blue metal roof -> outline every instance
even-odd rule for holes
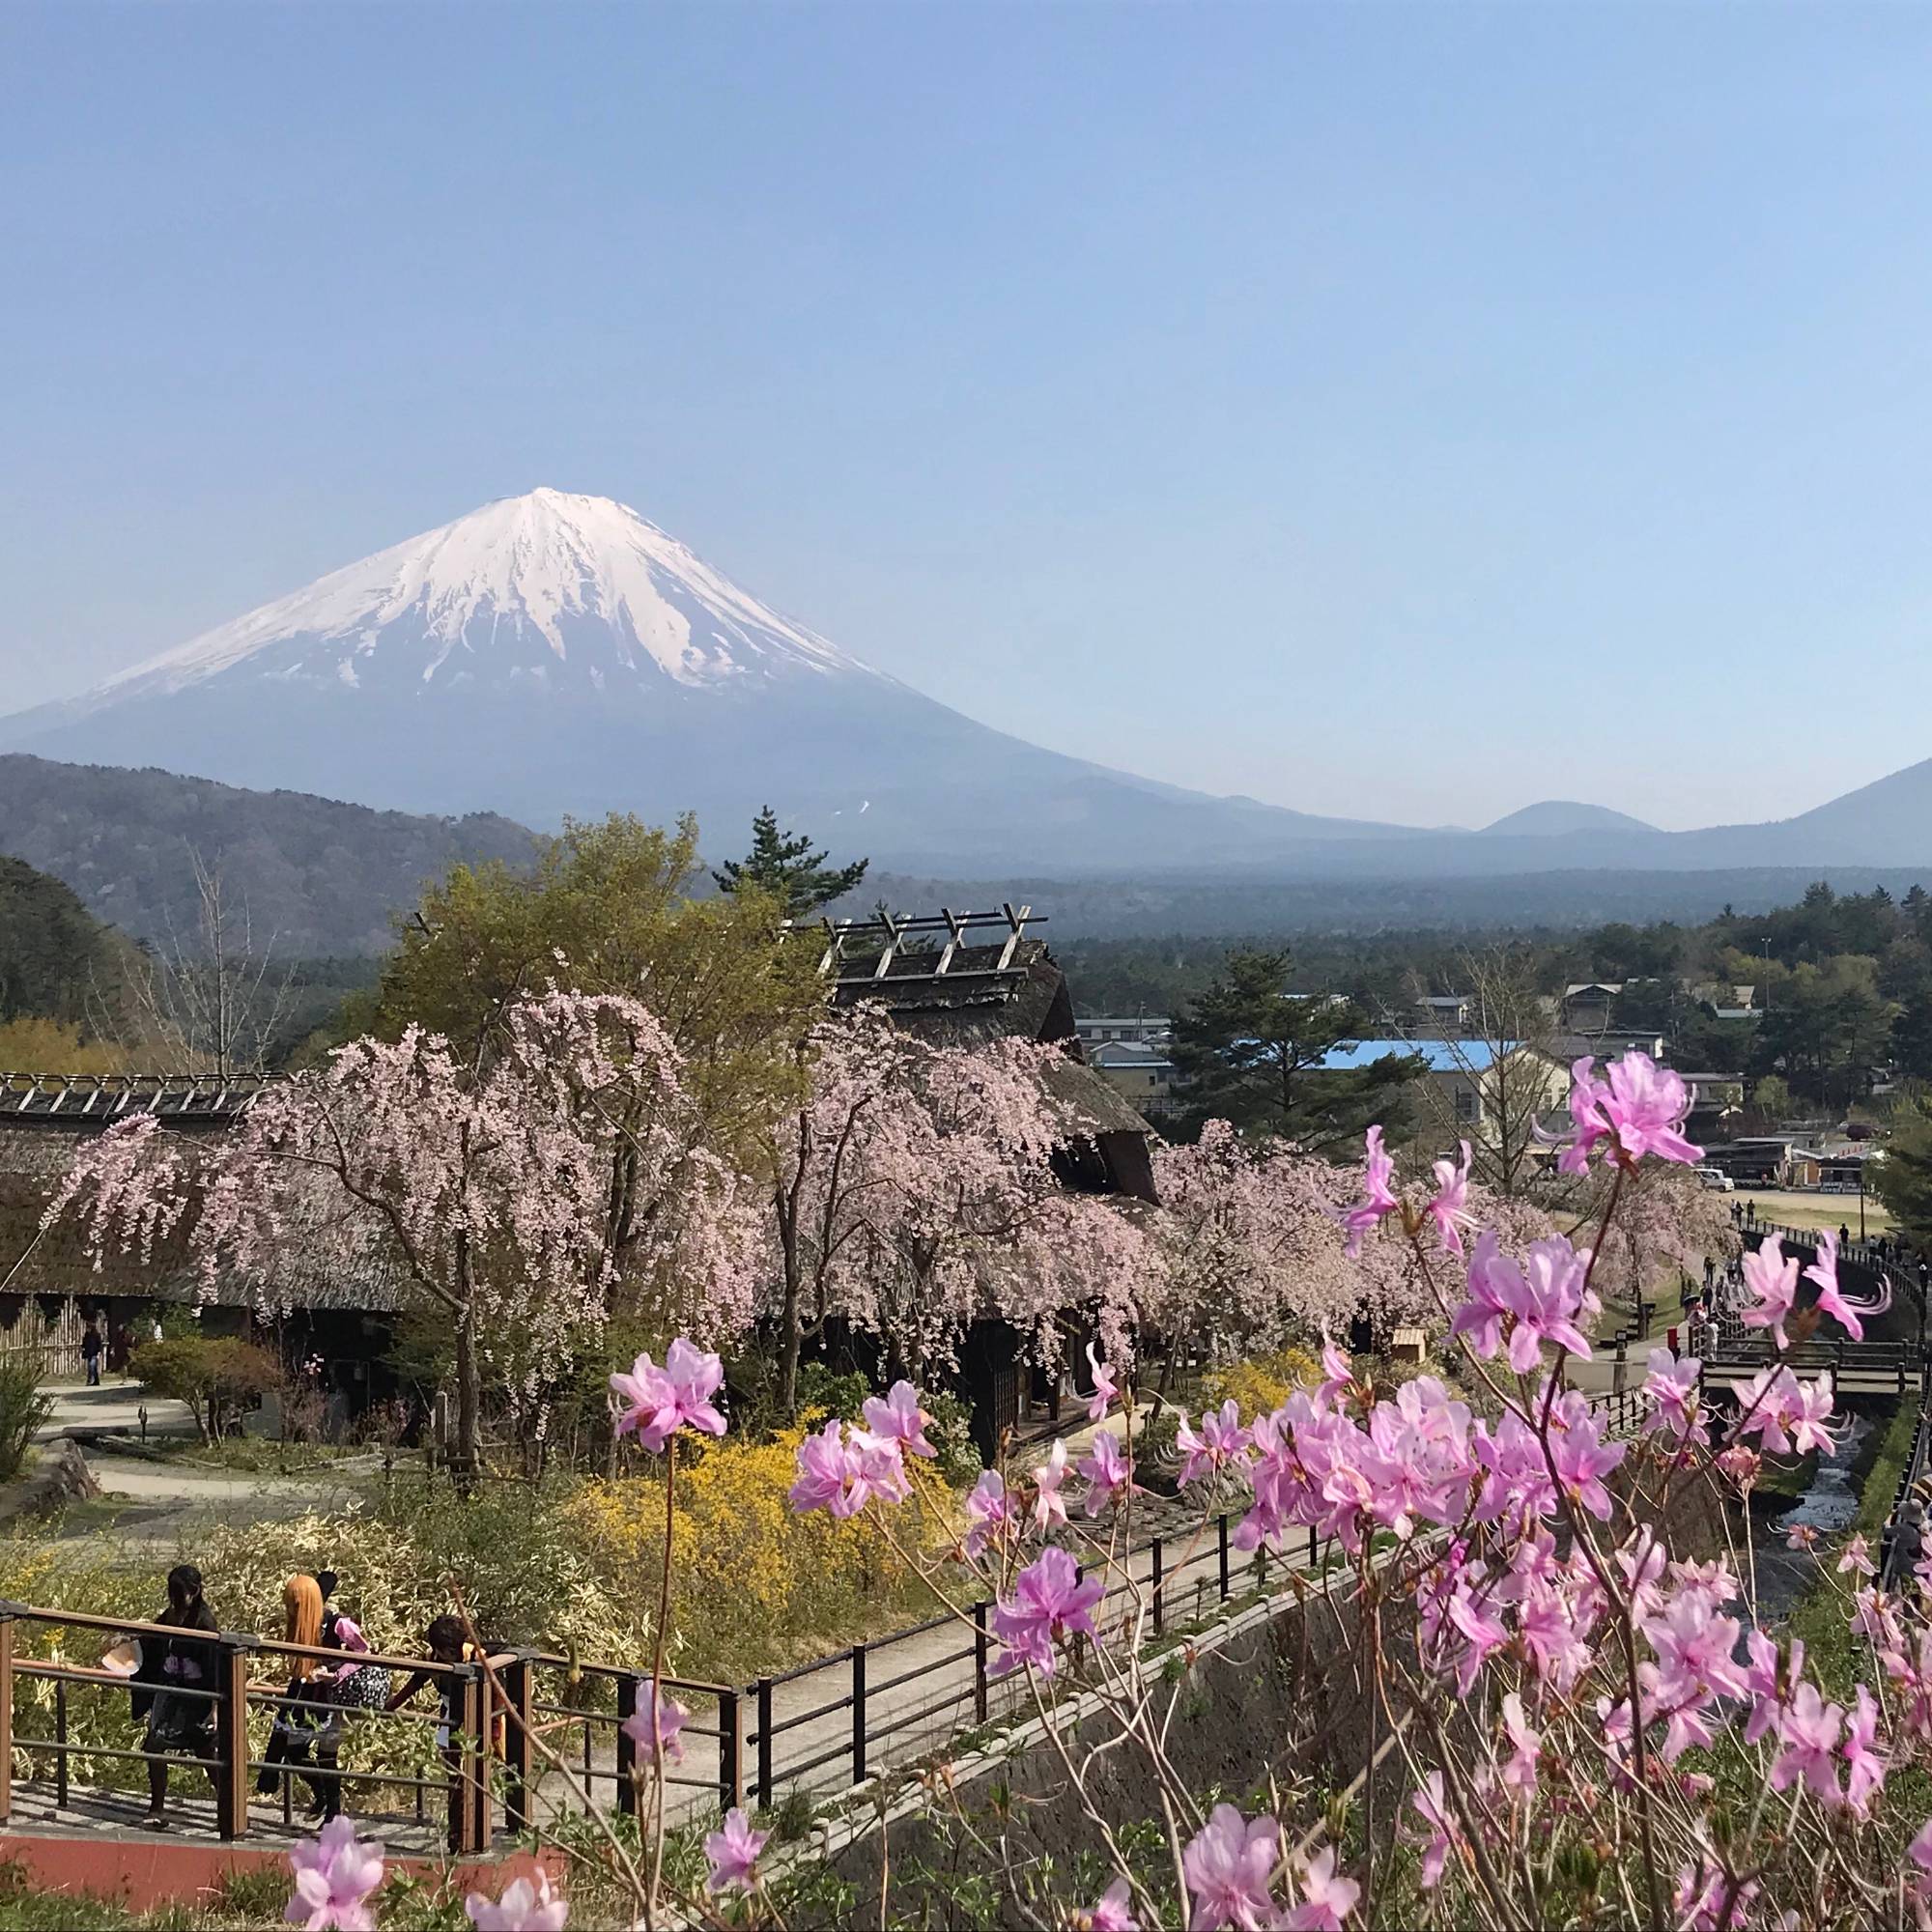
[[[1436,1040],[1372,1039],[1339,1044],[1316,1065],[1316,1070],[1356,1071],[1387,1056],[1413,1056],[1422,1059],[1431,1073],[1480,1073],[1487,1071],[1499,1052],[1510,1052],[1516,1043],[1504,1041],[1499,1048],[1492,1041],[1471,1039],[1451,1042]]]

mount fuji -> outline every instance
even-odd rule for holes
[[[0,749],[88,764],[149,765],[249,787],[301,790],[373,806],[440,813],[502,812],[538,826],[620,809],[656,820],[696,810],[706,832],[734,839],[761,803],[833,845],[901,865],[1180,867],[1247,862],[1400,830],[1184,791],[1041,749],[976,723],[863,662],[748,594],[625,504],[542,488],[485,507],[347,567],[112,678],[82,696],[0,719]]]

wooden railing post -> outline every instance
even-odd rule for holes
[[[1164,1627],[1164,1540],[1156,1536],[1151,1542],[1151,1594],[1152,1630],[1156,1635],[1162,1634]]]
[[[214,1784],[217,1834],[226,1842],[246,1835],[250,1783],[247,1715],[248,1663],[260,1641],[254,1635],[223,1634],[218,1640],[216,1700],[213,1710],[216,1737],[215,1764],[210,1770]]]
[[[15,1622],[12,1606],[0,1607],[0,1825],[9,1822],[12,1810]]]
[[[973,1606],[975,1632],[974,1648],[975,1684],[974,1694],[975,1722],[984,1725],[989,1714],[989,1635],[987,1626],[988,1604],[980,1599]]]
[[[852,1762],[852,1780],[854,1784],[863,1782],[867,1775],[867,1707],[866,1675],[867,1646],[863,1642],[853,1645],[851,1654]]]
[[[1230,1595],[1230,1561],[1229,1518],[1224,1512],[1217,1520],[1218,1564],[1219,1588],[1221,1600],[1226,1603]]]
[[[618,1726],[615,1747],[617,1809],[623,1816],[638,1815],[637,1755],[635,1743],[627,1727],[629,1719],[636,1716],[639,1700],[639,1679],[627,1676],[619,1680],[617,1698]]]
[[[466,1665],[459,1680],[459,1735],[451,1739],[451,1759],[449,1836],[451,1851],[460,1856],[472,1855],[485,1849],[489,1835],[489,1773],[491,1758],[490,1717],[487,1707],[486,1685],[479,1666]]]
[[[509,1829],[520,1833],[530,1827],[530,1793],[534,1756],[532,1737],[534,1723],[532,1653],[519,1650],[498,1673],[505,1705],[505,1732],[504,1747],[506,1770],[505,1815]]]
[[[756,1795],[759,1807],[770,1808],[774,1794],[773,1741],[773,1683],[769,1677],[761,1677],[755,1686],[757,1743]]]
[[[718,1692],[719,1766],[719,1789],[721,1808],[727,1811],[742,1804],[743,1800],[741,1694],[734,1689],[724,1689]]]

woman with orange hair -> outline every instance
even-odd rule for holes
[[[289,1656],[290,1678],[279,1703],[264,1767],[257,1776],[258,1794],[270,1797],[287,1772],[310,1763],[318,1732],[329,1718],[329,1675],[322,1659],[304,1655]],[[293,1646],[321,1647],[323,1640],[323,1593],[315,1577],[299,1573],[288,1578],[284,1588],[284,1642]],[[310,1813],[329,1814],[336,1810],[334,1777],[319,1778],[311,1774],[305,1779],[311,1793]]]

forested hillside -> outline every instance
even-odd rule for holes
[[[23,755],[0,755],[0,851],[65,881],[92,913],[136,939],[163,940],[195,931],[201,902],[194,861],[219,873],[230,901],[244,902],[257,943],[272,938],[277,956],[364,953],[388,946],[390,912],[414,905],[425,880],[444,875],[453,865],[496,859],[522,864],[531,853],[531,834],[509,819],[488,814],[446,819],[380,811],[295,792],[253,792],[158,771],[62,764]]]
[[[86,1020],[91,1003],[120,998],[128,953],[127,945],[94,919],[66,885],[15,859],[0,856],[0,1025],[30,1016],[72,1026]]]

